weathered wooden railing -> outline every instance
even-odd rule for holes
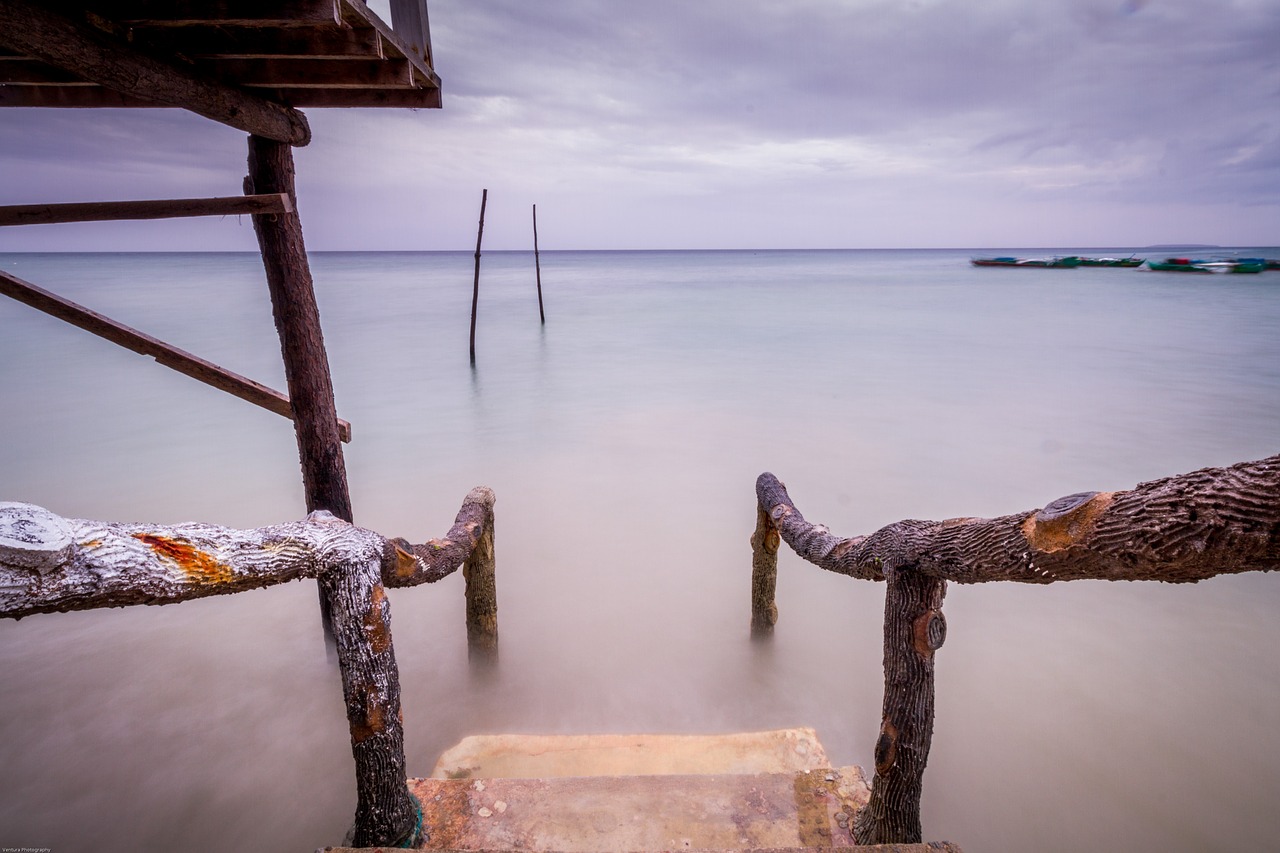
[[[1224,468],[1210,468],[1137,485],[1128,491],[1080,493],[1054,500],[1042,508],[991,519],[961,518],[938,521],[903,520],[869,535],[842,539],[803,519],[781,482],[768,472],[757,478],[758,522],[753,538],[752,626],[755,636],[768,636],[777,618],[774,596],[779,540],[819,568],[862,579],[886,582],[882,724],[874,750],[875,771],[870,802],[855,818],[855,838],[859,844],[921,842],[920,804],[922,778],[931,745],[934,689],[934,654],[946,638],[946,625],[941,609],[946,582],[1011,581],[1040,584],[1081,579],[1194,582],[1218,575],[1280,569],[1280,455]]]
[[[316,577],[332,607],[332,618],[355,763],[358,801],[351,841],[356,847],[413,843],[421,830],[421,811],[407,787],[398,673],[393,648],[386,588],[436,582],[462,566],[466,580],[467,629],[471,653],[490,660],[497,653],[497,635],[492,491],[480,486],[468,494],[447,536],[416,545],[354,526],[325,511],[312,512],[304,521],[240,531],[201,523],[166,526],[67,519],[32,504],[0,502],[0,617],[19,619],[32,614],[143,604],[164,604],[264,587],[304,577]]]

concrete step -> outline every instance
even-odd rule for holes
[[[754,851],[774,853],[826,853],[853,847],[853,814],[869,800],[869,785],[859,766],[832,769],[814,730],[800,729],[721,735],[493,735],[469,737],[442,755],[430,777],[409,779],[409,788],[423,807],[423,823],[430,835],[416,849],[473,853],[638,853],[642,851]],[[953,844],[937,843],[922,845],[885,845],[855,849],[885,853],[960,852]],[[344,848],[325,848],[332,853],[354,853]]]
[[[430,778],[542,778],[568,776],[613,776],[787,773],[828,768],[831,764],[814,730],[808,727],[772,731],[708,735],[481,735],[468,737],[441,755]]]
[[[424,824],[433,833],[421,850],[519,849],[530,853],[618,851],[852,846],[852,814],[866,802],[870,792],[859,767],[793,773],[550,777],[546,778],[412,779],[409,787],[423,807]]]

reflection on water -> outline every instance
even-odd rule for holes
[[[748,641],[753,479],[774,470],[807,516],[849,536],[903,518],[1007,514],[1083,489],[1119,489],[1148,478],[1274,454],[1280,410],[1280,274],[1186,279],[1128,270],[975,271],[960,252],[542,253],[547,326],[539,326],[531,255],[495,253],[483,262],[475,371],[468,366],[471,255],[319,254],[313,260],[341,415],[355,426],[346,457],[358,523],[417,541],[444,533],[472,485],[495,488],[502,660],[486,678],[467,668],[461,577],[391,593],[411,772],[426,774],[442,749],[475,732],[711,732],[812,725],[836,762],[869,765],[879,718],[882,588],[821,572],[785,552],[780,559],[778,628],[769,644]],[[936,737],[925,784],[925,832],[978,850],[1223,849],[1280,834],[1270,794],[1280,783],[1277,579],[1253,574],[1185,586],[1083,582],[1036,587],[996,584],[948,590],[948,643],[939,654]],[[298,850],[339,842],[354,810],[354,784],[338,676],[326,661],[310,582],[178,606],[53,615],[0,624],[1,844],[73,849]],[[5,401],[0,500],[29,500],[71,517],[256,526],[302,516],[296,449],[288,423],[16,304],[0,304],[0,391]],[[7,256],[0,267],[262,382],[284,387],[262,274],[255,255]]]

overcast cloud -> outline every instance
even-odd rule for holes
[[[600,0],[429,0],[436,67],[444,82],[444,110],[308,110],[315,141],[298,152],[300,209],[311,249],[466,249],[473,247],[481,188],[490,189],[485,245],[490,248],[529,248],[531,203],[539,206],[539,237],[543,248],[1120,246],[1183,242],[1276,246],[1280,238],[1280,8],[1274,0],[966,0],[692,0],[638,3]],[[178,111],[70,111],[0,110],[0,203],[234,194],[244,172],[244,134]],[[0,231],[0,249],[254,249],[249,222],[196,222],[26,227]]]

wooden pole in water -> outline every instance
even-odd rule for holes
[[[536,203],[533,206],[533,229],[535,260],[538,300],[541,323],[545,326],[545,314],[543,306],[542,292],[540,276],[540,267],[538,243],[537,228]]]
[[[415,834],[417,807],[407,787],[402,725],[399,718],[399,683],[389,627],[390,612],[377,560],[342,561],[320,579],[320,604],[327,635],[336,643],[355,763],[358,801],[354,829],[354,846],[398,845]],[[345,522],[352,522],[352,511],[340,440],[332,384],[294,191],[294,162],[289,144],[251,134],[246,193],[285,193],[293,201],[294,212],[254,216],[254,226],[266,271],[293,413],[308,511],[325,510]]]
[[[473,290],[473,299],[470,326],[470,361],[473,366],[476,360],[475,347],[476,321],[477,314],[481,249],[485,210],[487,202],[487,188],[482,191],[482,202],[480,214],[475,255]]]

